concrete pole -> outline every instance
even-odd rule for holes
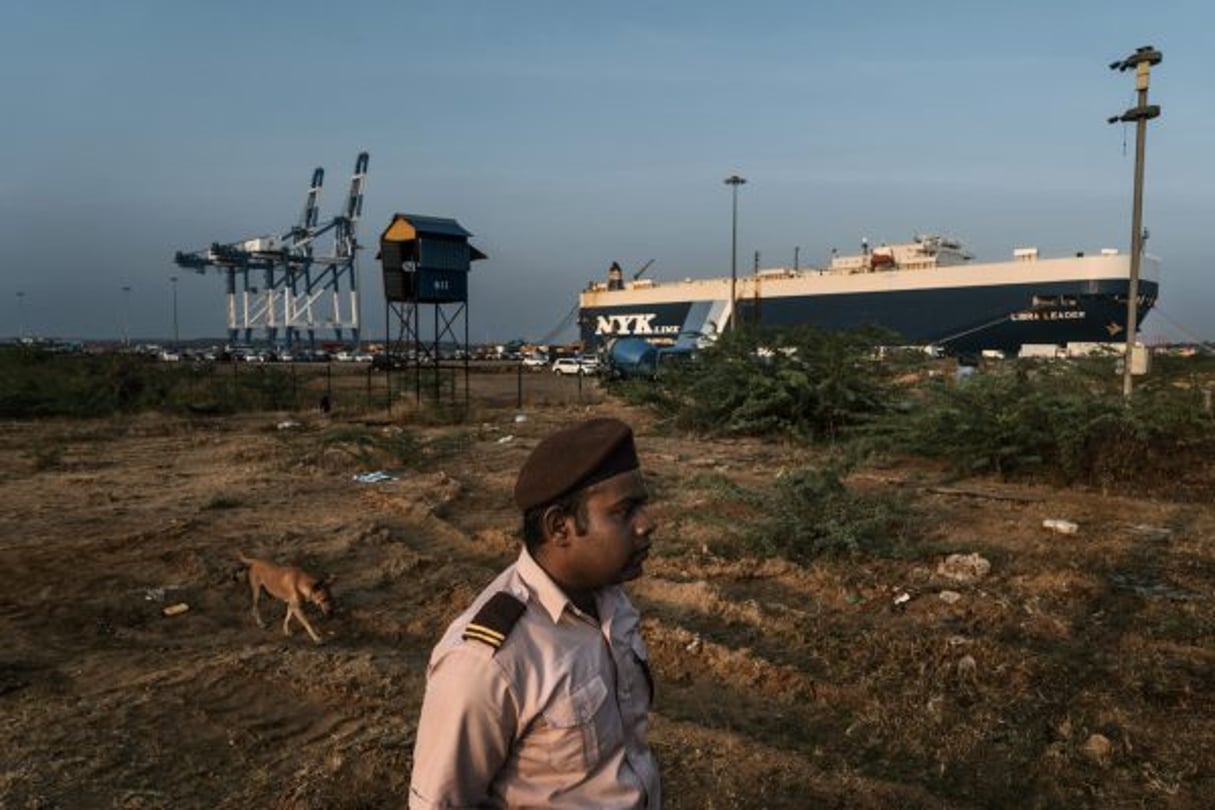
[[[1109,123],[1134,121],[1136,125],[1136,147],[1134,179],[1130,271],[1127,298],[1127,334],[1124,358],[1123,379],[1123,396],[1129,399],[1133,392],[1133,357],[1137,334],[1139,275],[1143,245],[1142,206],[1147,121],[1160,115],[1160,107],[1147,104],[1151,66],[1162,62],[1162,54],[1149,45],[1138,49],[1126,59],[1111,64],[1110,68],[1122,72],[1132,69],[1136,72],[1137,105],[1118,116],[1109,119]]]
[[[170,278],[172,285],[172,307],[173,323],[174,345],[174,351],[178,350],[180,345],[179,334],[178,319],[177,285],[178,279],[177,275]]]
[[[125,285],[121,288],[124,295],[123,314],[122,342],[124,347],[129,347],[129,296],[131,289],[130,285]]]
[[[728,326],[731,331],[735,331],[736,317],[735,307],[736,303],[737,261],[737,227],[738,193],[739,187],[747,182],[745,178],[738,175],[731,175],[725,179],[724,183],[732,187],[732,240],[731,263],[730,306],[730,316]]]

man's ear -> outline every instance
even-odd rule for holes
[[[568,545],[572,537],[570,529],[570,523],[572,516],[559,506],[551,506],[544,511],[541,521],[545,536],[546,542],[559,546]]]

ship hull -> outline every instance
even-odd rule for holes
[[[657,343],[675,342],[681,335],[718,333],[732,318],[737,324],[782,327],[807,324],[835,331],[877,326],[895,334],[898,342],[916,345],[934,345],[954,354],[992,349],[1014,354],[1024,345],[1125,341],[1129,282],[1129,256],[1100,256],[844,275],[811,272],[785,275],[778,278],[756,276],[736,280],[736,305],[730,307],[730,279],[692,281],[621,290],[584,292],[580,298],[582,340],[594,348],[619,335],[641,336]],[[1145,256],[1140,270],[1138,317],[1142,322],[1158,296],[1158,261]]]

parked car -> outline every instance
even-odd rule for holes
[[[548,361],[543,355],[535,354],[531,354],[524,357],[522,361],[523,366],[531,370],[539,371],[548,366]]]
[[[295,362],[313,363],[316,362],[326,362],[330,359],[328,353],[323,350],[306,348],[297,351],[295,355]]]
[[[555,374],[566,375],[576,375],[584,373],[582,364],[576,358],[570,357],[560,358],[553,362],[552,366],[552,370]]]
[[[374,370],[383,371],[403,369],[407,366],[407,360],[405,356],[397,353],[388,353],[382,352],[374,355],[371,362],[371,366]]]

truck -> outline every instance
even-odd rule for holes
[[[633,337],[621,337],[615,339],[608,348],[607,357],[608,375],[614,379],[646,377],[654,377],[671,363],[689,360],[694,356],[696,349],[695,345],[686,343],[669,346],[657,346],[643,338]]]

